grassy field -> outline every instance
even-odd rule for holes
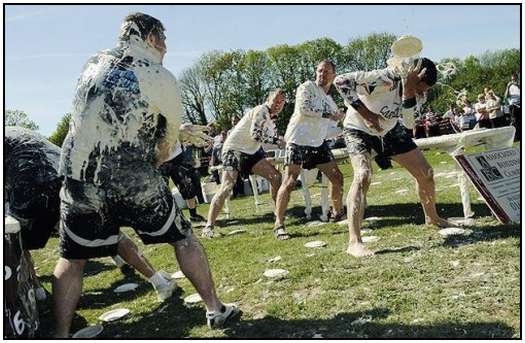
[[[164,304],[156,302],[156,294],[149,283],[138,275],[124,276],[107,258],[92,260],[87,265],[83,293],[73,325],[72,333],[85,326],[99,323],[97,317],[108,310],[123,307],[130,309],[132,313],[119,321],[104,325],[104,330],[100,337],[147,338],[219,337],[226,338],[308,338],[312,337],[385,338],[520,338],[520,275],[521,229],[519,225],[500,225],[472,187],[471,192],[472,207],[476,214],[476,224],[471,235],[443,238],[435,227],[425,226],[421,207],[418,203],[413,180],[404,169],[394,165],[394,169],[376,172],[372,182],[382,182],[371,186],[365,217],[376,216],[382,220],[367,223],[368,234],[381,238],[369,245],[378,252],[373,258],[357,259],[344,254],[349,233],[345,227],[330,223],[309,227],[303,215],[304,205],[299,191],[293,193],[286,225],[293,240],[280,242],[272,237],[273,218],[270,210],[268,193],[262,197],[267,203],[256,210],[252,196],[231,200],[232,218],[219,221],[221,233],[245,228],[245,233],[202,241],[208,254],[220,299],[238,304],[244,313],[241,320],[222,330],[209,330],[206,325],[204,305],[190,307],[184,306],[183,297],[196,292],[186,279],[180,280],[181,291]],[[440,214],[446,217],[460,217],[462,212],[457,179],[442,174],[454,171],[454,162],[448,155],[430,151],[425,154],[435,169]],[[53,239],[46,248],[33,254],[46,288],[51,289],[52,271],[58,257],[57,239]],[[166,245],[145,246],[138,244],[155,267],[171,272],[179,271],[172,249]],[[42,336],[49,336],[53,330],[52,302],[48,300],[41,305]],[[290,272],[286,279],[274,282],[265,278],[262,273],[269,268],[284,268]],[[136,282],[141,285],[135,292],[116,294],[111,290],[125,282]],[[345,176],[345,195],[351,181],[352,169],[348,163],[340,166]],[[325,248],[309,249],[304,247],[304,242],[322,240],[328,243]],[[318,204],[320,189],[313,186],[314,204]],[[207,214],[208,205],[201,205],[198,213]],[[280,255],[282,260],[272,263],[267,260]],[[315,218],[321,213],[318,205],[313,209]],[[395,193],[401,189],[408,189],[406,193]]]

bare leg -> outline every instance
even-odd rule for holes
[[[294,190],[296,180],[299,175],[301,169],[301,165],[287,165],[285,175],[276,197],[276,216],[275,227],[279,226],[284,225],[284,220],[286,211],[290,197],[290,193]]]
[[[442,227],[451,226],[455,226],[439,216],[436,209],[436,205],[435,186],[432,167],[429,165],[421,151],[418,148],[406,153],[397,155],[392,157],[395,161],[408,170],[411,175],[416,179],[416,186],[422,206],[424,211],[426,224],[435,225]]]
[[[331,162],[323,164],[317,165],[317,168],[328,177],[332,186],[331,191],[332,205],[335,212],[334,215],[339,215],[342,210],[343,183],[344,181],[343,176],[337,165],[335,161],[331,161]]]
[[[263,177],[269,181],[271,185],[272,198],[275,204],[278,191],[282,180],[280,172],[276,170],[274,166],[265,159],[263,159],[253,166],[252,172],[258,175]]]
[[[188,199],[186,201],[188,208],[188,209],[192,209],[196,208],[196,204],[195,197],[192,197],[194,198]]]
[[[221,186],[218,192],[214,196],[211,202],[208,214],[207,227],[213,227],[215,224],[217,218],[224,205],[225,200],[228,198],[232,190],[235,185],[237,179],[238,173],[237,171],[224,171],[222,174],[222,179]]]
[[[118,253],[127,263],[133,267],[148,279],[150,279],[154,275],[156,271],[146,258],[139,252],[138,248],[135,244],[129,237],[126,236],[118,242]]]
[[[82,290],[83,269],[87,260],[69,260],[60,258],[55,268],[54,275],[55,278],[53,286],[54,310],[56,325],[55,337],[60,338],[67,338],[68,336],[73,316]]]
[[[366,203],[366,195],[371,181],[372,171],[370,157],[368,154],[364,155],[355,155],[351,156],[351,161],[354,173],[351,186],[347,196],[347,204],[349,235],[349,244],[347,253],[356,257],[361,257],[372,256],[374,253],[365,247],[362,241],[361,234],[361,229]]]
[[[175,248],[176,257],[181,269],[181,270],[194,286],[204,302],[208,311],[220,311],[222,304],[217,297],[214,284],[210,270],[206,254],[201,244],[197,238],[192,235],[186,239],[173,244]]]

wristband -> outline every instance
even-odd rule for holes
[[[360,99],[355,99],[357,100],[352,101],[351,106],[356,110],[357,110],[361,107],[364,107],[364,105]]]
[[[403,99],[402,104],[403,108],[411,108],[415,106],[416,106],[417,102],[415,97],[411,97],[413,98]]]

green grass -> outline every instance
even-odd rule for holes
[[[471,187],[472,207],[476,214],[476,224],[471,235],[444,239],[435,228],[423,225],[423,214],[415,193],[414,182],[404,169],[397,166],[389,170],[375,172],[373,181],[383,184],[371,186],[366,217],[379,216],[383,220],[366,225],[379,240],[369,246],[379,252],[374,258],[356,259],[344,253],[348,237],[347,229],[336,224],[308,227],[302,215],[304,206],[300,192],[295,191],[292,196],[287,227],[294,239],[280,243],[272,237],[272,219],[268,193],[262,196],[267,203],[256,210],[252,196],[231,200],[232,219],[219,221],[219,231],[224,233],[241,228],[248,231],[238,235],[202,241],[208,254],[219,296],[224,302],[236,302],[244,312],[242,320],[223,330],[210,330],[206,327],[204,306],[185,307],[182,298],[196,291],[186,279],[179,281],[182,291],[164,304],[158,303],[151,285],[137,274],[126,277],[105,258],[90,261],[87,266],[83,294],[74,320],[72,333],[85,326],[99,323],[97,317],[108,310],[121,307],[130,308],[131,314],[119,321],[106,325],[100,337],[145,338],[178,338],[191,337],[308,338],[319,333],[322,337],[375,338],[414,337],[431,338],[519,338],[521,334],[520,319],[520,225],[500,225]],[[439,212],[446,217],[460,217],[462,212],[457,179],[436,177]],[[145,246],[139,243],[140,248],[156,268],[172,272],[179,270],[171,247],[164,245]],[[51,290],[52,271],[58,257],[57,239],[52,239],[46,249],[33,253],[46,289]],[[425,154],[433,166],[436,174],[454,171],[454,162],[448,155],[430,151]],[[49,299],[41,305],[42,336],[48,337],[53,329],[52,304]],[[261,274],[269,268],[285,268],[291,273],[281,281],[270,281]],[[135,292],[120,295],[111,292],[117,285],[132,281],[141,284]],[[345,195],[351,181],[352,169],[348,163],[340,166],[345,176]],[[309,249],[302,245],[310,240],[323,240],[328,243],[325,248]],[[313,186],[314,204],[318,205],[320,189]],[[402,196],[394,192],[404,187],[410,191]],[[270,263],[266,260],[281,255],[281,261]],[[198,213],[205,214],[209,206],[201,205]],[[314,216],[321,214],[318,206],[314,210]]]

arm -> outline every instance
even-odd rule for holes
[[[260,108],[255,112],[251,114],[252,116],[251,120],[250,133],[251,137],[259,143],[276,144],[278,143],[279,139],[277,136],[269,136],[266,134],[265,125],[267,120],[269,120],[266,114],[267,110],[264,106]]]
[[[359,89],[367,90],[380,84],[384,84],[389,82],[388,73],[385,69],[368,72],[358,71],[337,76],[333,83],[347,104],[351,106],[367,121],[378,131],[382,131],[379,124],[380,116],[377,114],[370,111],[361,101],[358,96],[360,93],[367,94],[359,91]]]

